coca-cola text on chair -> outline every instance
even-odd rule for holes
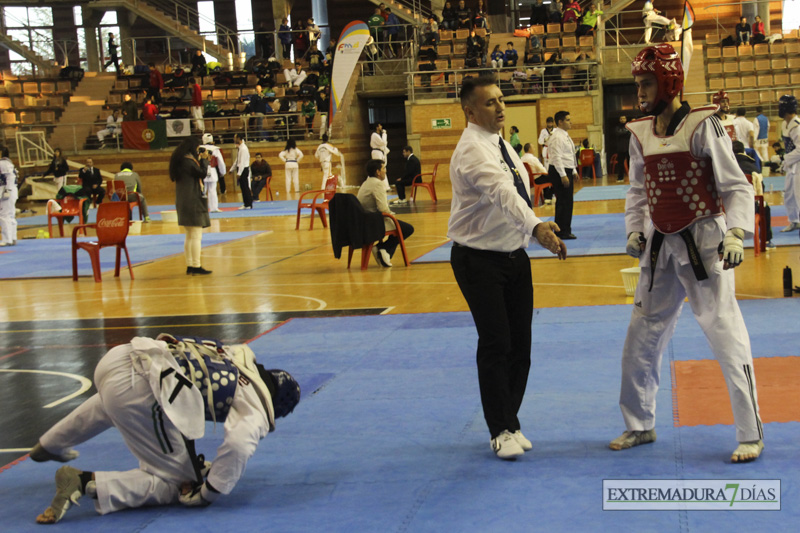
[[[130,222],[130,212],[127,202],[105,202],[98,205],[97,220],[96,224],[86,224],[77,226],[73,229],[72,238],[72,254],[73,280],[78,281],[77,253],[79,249],[86,250],[89,254],[92,266],[95,282],[101,282],[100,250],[105,247],[116,247],[115,277],[120,277],[121,251],[125,252],[131,279],[134,277],[126,243]],[[78,232],[87,228],[94,228],[97,235],[97,241],[77,241]]]

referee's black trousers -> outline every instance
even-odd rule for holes
[[[517,415],[524,396],[531,362],[531,326],[533,311],[533,296],[530,260],[524,249],[509,253],[477,250],[454,244],[451,253],[451,265],[459,287],[467,302],[474,320],[478,334],[477,363],[481,400],[486,421],[492,438],[507,430],[513,433],[521,428]]]
[[[566,188],[562,183],[560,176],[554,166],[550,165],[548,171],[549,182],[553,184],[554,193],[556,200],[555,213],[554,220],[559,227],[561,234],[572,234],[571,225],[573,210],[574,169],[565,168],[565,170],[570,183]]]

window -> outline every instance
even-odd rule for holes
[[[45,59],[55,60],[54,45],[52,33],[53,21],[52,9],[48,7],[4,7],[3,12],[7,35],[28,47],[34,52]],[[14,74],[21,75],[32,74],[34,68],[25,58],[10,50],[9,56],[11,64],[11,69]]]

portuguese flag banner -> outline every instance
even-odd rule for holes
[[[167,148],[167,140],[166,121],[162,120],[154,121],[122,121],[123,147],[127,149],[149,150],[154,149]]]

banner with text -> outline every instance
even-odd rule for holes
[[[343,30],[337,44],[333,62],[333,68],[331,78],[331,90],[332,94],[329,126],[333,123],[335,114],[341,106],[351,78],[369,37],[369,28],[363,21],[353,21]]]

